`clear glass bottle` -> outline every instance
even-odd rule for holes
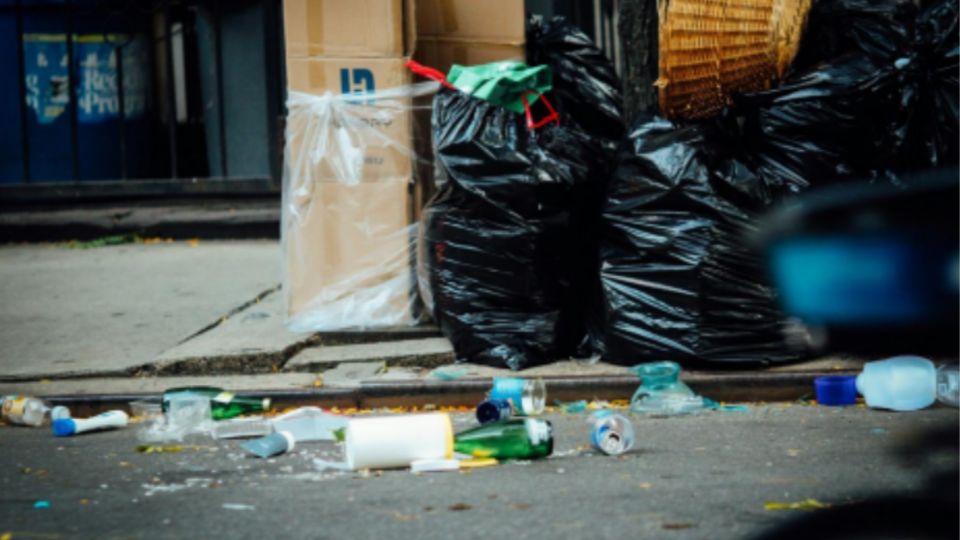
[[[512,459],[534,459],[549,456],[553,450],[553,435],[552,424],[548,421],[535,418],[513,418],[504,421],[489,423],[460,433],[455,436],[454,447],[456,452],[479,458],[493,458],[501,460]]]
[[[176,399],[180,396],[199,396],[210,399],[211,417],[215,420],[229,419],[244,414],[263,412],[269,410],[271,400],[267,398],[236,396],[233,392],[229,392],[219,388],[206,386],[194,386],[169,389],[163,393],[162,408],[165,413],[168,409],[170,401]]]

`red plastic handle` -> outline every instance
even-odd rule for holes
[[[527,121],[527,127],[530,129],[538,129],[551,122],[559,126],[560,122],[559,115],[547,98],[544,95],[532,90],[529,90],[520,96],[523,104]],[[527,97],[530,93],[537,95],[548,110],[549,114],[539,120],[534,121],[532,112]]]
[[[445,74],[438,70],[421,64],[411,59],[405,63],[406,67],[412,72],[423,77],[437,81],[447,88],[451,89],[455,89],[455,87],[447,81]]]

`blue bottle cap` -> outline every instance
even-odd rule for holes
[[[856,376],[825,376],[814,379],[814,383],[817,402],[822,405],[831,406],[839,406],[852,405],[856,403],[857,392],[856,385]]]
[[[57,419],[52,422],[52,430],[54,435],[58,437],[64,437],[73,435],[76,431],[76,425],[73,419],[66,418],[68,419]]]
[[[476,412],[477,421],[481,424],[503,420],[511,416],[512,408],[509,400],[501,399],[490,399],[480,403],[477,407]]]

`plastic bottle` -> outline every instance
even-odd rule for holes
[[[37,398],[33,397],[17,395],[2,396],[0,408],[4,421],[9,423],[35,427],[41,427],[49,408],[43,401]]]
[[[937,396],[939,401],[944,404],[955,407],[960,406],[960,367],[956,364],[945,364],[937,367]]]
[[[608,410],[601,410],[591,414],[588,421],[591,425],[591,443],[604,454],[611,455],[620,455],[625,453],[633,447],[635,434],[631,422],[624,416]]]
[[[956,406],[958,388],[957,365],[944,365],[937,368],[931,360],[914,356],[897,356],[889,359],[867,363],[856,381],[857,392],[863,395],[868,406],[899,411],[911,411],[926,408],[939,399],[944,404]]]
[[[119,428],[127,426],[128,420],[128,416],[124,411],[118,410],[111,410],[89,418],[83,419],[63,418],[54,420],[52,423],[53,434],[58,437],[66,437],[81,433],[98,430]]]
[[[543,412],[546,402],[546,388],[542,379],[531,379],[499,377],[493,379],[493,386],[489,394],[489,399],[505,399],[510,401],[519,414],[528,415],[537,415]]]
[[[276,417],[269,421],[273,430],[277,432],[285,431],[290,433],[297,442],[318,441],[333,441],[337,439],[336,431],[346,428],[349,418],[325,412],[317,407],[302,407]]]
[[[454,448],[456,452],[479,458],[512,459],[534,459],[549,456],[553,450],[553,439],[552,424],[546,420],[531,418],[514,418],[503,421],[485,424],[458,434],[454,437]]]
[[[295,438],[288,432],[283,431],[275,433],[243,443],[240,446],[251,453],[261,458],[267,458],[287,452],[292,451],[295,446]]]
[[[211,417],[215,420],[221,420],[235,417],[242,414],[262,412],[270,409],[270,399],[253,397],[239,396],[219,388],[206,386],[197,386],[169,389],[163,394],[162,403],[162,409],[165,413],[168,409],[170,401],[182,396],[199,396],[210,399]]]

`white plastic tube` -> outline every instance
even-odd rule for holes
[[[53,434],[58,437],[64,437],[95,430],[110,429],[125,427],[128,422],[128,416],[124,411],[118,410],[111,410],[87,419],[76,419],[70,418],[54,420],[52,424]]]
[[[349,469],[356,470],[368,468],[397,468],[410,466],[414,461],[425,460],[452,459],[453,455],[453,429],[449,416],[443,412],[429,414],[415,414],[378,417],[356,418],[349,420],[346,430],[345,449],[346,464]]]

